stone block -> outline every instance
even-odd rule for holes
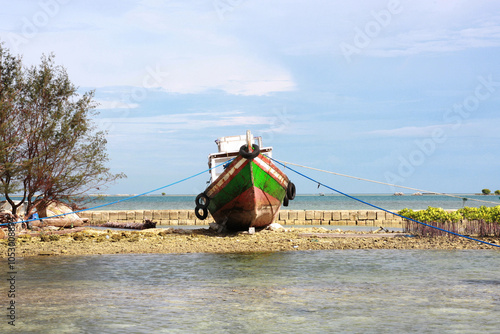
[[[119,219],[119,212],[117,211],[110,211],[109,214],[109,221],[118,221]]]
[[[92,220],[97,222],[101,222],[103,221],[102,216],[102,212],[98,211],[94,211],[92,214]]]
[[[179,220],[184,219],[188,219],[188,210],[181,210],[180,209],[178,218]]]
[[[288,211],[288,218],[289,220],[293,220],[298,219],[298,212],[295,210],[292,210]]]
[[[128,221],[132,221],[136,220],[136,211],[127,211],[126,214],[126,220]]]
[[[143,213],[143,218],[141,219],[146,220],[152,220],[153,218],[153,213],[152,215],[153,211],[151,210],[144,210]]]
[[[377,211],[376,214],[376,220],[380,220],[382,221],[386,220],[386,213],[383,211]]]
[[[153,212],[154,211],[149,211],[150,213],[149,217],[144,210],[136,210],[136,215],[135,217],[136,221],[141,222],[145,221],[144,220],[148,219],[152,220]],[[152,218],[149,218],[150,217]]]
[[[328,222],[329,221],[332,219],[332,211],[324,211],[323,214],[322,220],[323,218],[323,220]]]
[[[153,210],[152,217],[153,215],[153,220],[156,221],[161,220],[161,210]]]
[[[367,219],[371,220],[375,220],[376,218],[376,211],[371,210],[367,212]]]
[[[171,210],[170,213],[170,218],[169,216],[170,220],[175,220],[179,219],[179,212],[176,210]]]
[[[333,211],[332,214],[331,220],[335,221],[339,221],[341,219],[341,215],[339,211]]]
[[[161,210],[161,220],[169,220],[170,218],[170,214],[168,210]]]
[[[316,218],[314,218],[315,216],[315,211],[310,210],[306,210],[305,213],[305,220],[312,220]]]
[[[106,222],[110,221],[109,220],[109,215],[110,215],[109,211],[103,211],[101,215],[101,221]]]
[[[367,218],[367,211],[357,211],[357,220],[366,220]]]
[[[281,221],[285,221],[289,219],[288,216],[289,218],[289,212],[287,211],[280,211],[279,214],[279,220]]]
[[[299,211],[297,213],[297,220],[301,221],[305,221],[306,219],[305,215],[305,211],[303,210]]]
[[[92,219],[92,211],[84,211],[79,213],[78,212],[78,216],[81,218],[90,219]]]

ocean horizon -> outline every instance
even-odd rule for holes
[[[282,210],[367,210],[380,208],[390,210],[401,210],[405,208],[416,210],[421,210],[431,206],[451,210],[459,209],[465,206],[474,207],[500,205],[500,197],[496,195],[462,194],[449,194],[455,197],[431,194],[424,194],[420,196],[411,195],[377,194],[349,194],[349,197],[341,194],[297,194],[296,198],[290,202],[288,207],[282,206]],[[81,204],[87,208],[95,207],[95,210],[180,210],[194,209],[196,194],[184,195],[166,195],[152,194],[146,195],[120,194],[108,195],[95,195],[88,197],[89,201]]]
[[[422,210],[431,206],[451,210],[456,210],[465,206],[472,207],[486,206],[490,207],[500,205],[500,196],[496,195],[468,194],[446,194],[450,196],[431,194],[414,195],[410,194],[398,195],[384,193],[380,194],[347,194],[348,196],[340,194],[297,194],[294,200],[290,202],[288,207],[281,206],[281,210],[375,210],[380,208],[387,210],[401,210],[407,208],[415,210]],[[93,194],[78,203],[79,207],[89,210],[190,210],[195,208],[195,194],[149,194],[145,195],[129,194]],[[4,201],[5,197],[1,196],[0,201]],[[16,201],[19,197],[13,196]]]

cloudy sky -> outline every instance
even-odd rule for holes
[[[55,53],[57,63],[66,67],[71,80],[84,92],[95,88],[100,114],[95,121],[108,132],[109,165],[113,171],[126,173],[129,177],[110,187],[107,193],[143,193],[207,169],[207,155],[216,150],[215,139],[222,136],[244,134],[247,129],[263,137],[265,146],[273,146],[276,159],[340,173],[438,192],[462,193],[479,192],[482,188],[500,189],[500,62],[500,5],[499,1],[397,0],[310,1],[282,0],[267,1],[257,0],[100,0],[82,1],[72,0],[1,1],[0,38],[12,53],[22,55],[25,65],[37,64],[42,54]],[[399,189],[301,169],[305,173],[339,190],[350,193],[391,193]],[[203,190],[209,173],[163,191],[172,194],[195,194]],[[300,193],[328,192],[288,170]]]

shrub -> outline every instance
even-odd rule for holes
[[[453,212],[448,212],[440,208],[429,207],[425,210],[415,211],[407,208],[399,211],[400,215],[422,222],[456,222],[462,220],[474,221],[475,220],[483,220],[488,223],[493,222],[500,223],[500,206],[490,207],[482,206],[478,208],[474,207],[465,207]]]
[[[486,188],[484,189],[482,189],[482,193],[485,195],[487,195],[491,193],[491,190]]]

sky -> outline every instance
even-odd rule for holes
[[[263,138],[264,146],[272,146],[275,159],[315,168],[403,186],[444,193],[479,193],[484,187],[493,191],[500,188],[500,9],[499,1],[397,0],[310,1],[280,0],[141,0],[70,0],[10,1],[0,0],[0,40],[11,53],[21,55],[26,66],[38,64],[42,55],[54,54],[56,63],[65,67],[72,82],[83,92],[94,90],[99,113],[94,120],[100,129],[107,131],[109,166],[113,173],[123,172],[128,176],[101,191],[112,194],[137,194],[157,189],[207,170],[207,155],[216,152],[215,138],[243,134],[248,130]],[[320,182],[345,193],[387,193],[412,191],[301,168],[292,167]],[[196,194],[204,190],[209,177],[207,173],[155,192],[171,194]],[[297,194],[333,193],[286,168],[286,173],[297,186]]]

